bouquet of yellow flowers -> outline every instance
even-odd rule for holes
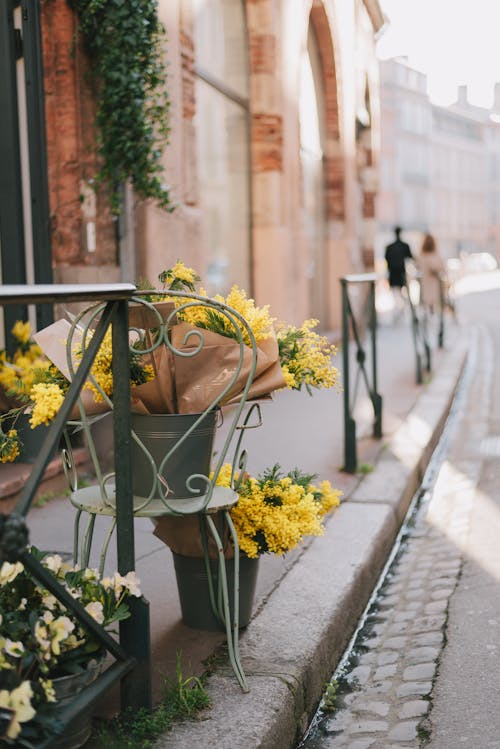
[[[69,386],[69,380],[63,373],[44,353],[32,337],[30,324],[17,321],[11,332],[20,344],[11,357],[4,350],[0,354],[0,383],[9,401],[9,409],[0,416],[0,463],[12,462],[21,455],[23,446],[17,426],[19,420],[24,413],[29,414],[29,423],[32,429],[42,425],[48,425],[59,411]],[[103,393],[111,396],[113,385],[111,367],[112,359],[111,330],[108,330],[100,347],[91,370],[91,375],[84,388],[92,393],[92,399],[96,404],[103,400]],[[142,384],[152,378],[153,374],[151,367],[142,363],[140,355],[131,351],[130,362],[130,377],[132,385]],[[81,358],[82,352],[78,347],[75,352],[76,361]]]
[[[239,357],[239,336],[247,347],[251,344],[247,328],[237,316],[232,320],[215,306],[191,304],[186,296],[170,297],[176,312],[176,324],[171,327],[170,338],[173,349],[181,354],[158,363],[162,381],[173,380],[171,387],[162,389],[173,393],[174,402],[167,405],[173,412],[184,413],[202,411],[224,387],[236,371]],[[329,388],[339,383],[339,372],[332,364],[332,358],[336,353],[336,348],[316,332],[317,320],[306,320],[300,327],[288,326],[277,322],[270,312],[269,305],[257,306],[244,290],[234,285],[227,296],[214,295],[213,302],[230,307],[245,321],[255,339],[257,350],[257,368],[248,394],[249,398],[266,396],[277,390],[288,388],[299,390],[304,386],[311,395],[313,388]],[[159,275],[160,282],[164,284],[163,295],[153,293],[147,298],[152,302],[168,299],[168,290],[194,292],[200,279],[195,270],[179,262]],[[238,400],[248,374],[250,363],[250,349],[244,353],[243,367],[221,404]],[[194,358],[182,356],[198,347],[199,339],[191,333],[203,331],[204,349]],[[155,389],[152,383],[139,389],[135,394],[140,397],[145,396],[143,403],[147,410],[154,402],[148,403],[148,395]],[[206,296],[205,289],[201,286],[198,294]],[[144,287],[150,286],[149,282],[143,282]]]
[[[296,469],[284,474],[279,465],[275,465],[256,477],[246,477],[237,488],[239,500],[231,511],[231,516],[242,552],[251,559],[266,553],[282,555],[295,548],[307,537],[324,535],[324,516],[340,505],[341,492],[332,488],[329,480],[313,485],[316,475],[304,473],[301,469]],[[221,485],[230,485],[230,467],[221,472],[218,481]]]
[[[308,537],[324,535],[324,517],[339,506],[342,492],[333,488],[328,480],[316,483],[316,475],[307,473],[297,468],[285,474],[277,463],[256,477],[251,476],[246,473],[233,475],[232,464],[226,463],[222,467],[217,479],[217,485],[228,487],[235,486],[239,499],[230,512],[241,552],[250,558],[256,558],[266,553],[283,555],[300,545]],[[157,519],[154,534],[170,547],[173,552],[188,557],[203,557],[203,550],[198,518],[186,517],[163,517]],[[232,557],[234,553],[226,527],[218,529],[223,540],[226,558]],[[208,543],[210,557],[216,558],[216,550],[210,537]]]

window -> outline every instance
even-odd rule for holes
[[[199,201],[203,216],[202,225],[205,268],[203,275],[208,294],[227,293],[234,282],[251,292],[250,176],[247,43],[243,3],[239,0],[196,0],[194,36],[195,45],[196,75],[195,89],[196,105],[195,119]]]
[[[302,180],[302,223],[306,241],[307,263],[307,273],[309,284],[309,293],[310,315],[320,320],[325,317],[325,299],[324,284],[326,275],[325,270],[325,248],[326,226],[323,157],[323,149],[324,97],[322,85],[320,53],[315,32],[310,25],[307,46],[302,57],[301,67],[299,109],[300,127],[300,149]]]

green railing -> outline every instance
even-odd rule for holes
[[[431,349],[428,338],[428,319],[426,310],[423,306],[414,304],[411,296],[409,287],[406,285],[406,292],[411,318],[411,325],[415,356],[415,376],[417,384],[422,384],[424,380],[424,370],[429,374],[432,370],[432,364]]]
[[[121,684],[121,707],[151,707],[149,604],[143,597],[129,599],[130,618],[121,622],[119,642],[109,635],[61,585],[30,553],[28,545],[28,534],[24,519],[32,504],[36,491],[82,389],[107,329],[112,324],[113,361],[114,427],[117,513],[117,557],[118,571],[123,575],[135,568],[133,505],[131,471],[128,303],[136,289],[132,284],[90,285],[0,286],[0,305],[61,304],[92,301],[105,302],[103,312],[60,409],[52,424],[27,482],[11,515],[5,521],[16,529],[19,541],[17,549],[7,548],[0,537],[0,561],[21,561],[28,571],[71,611],[115,659],[115,663],[105,671],[70,704],[59,711],[58,718],[68,728],[84,707],[94,703],[118,679]],[[46,738],[39,746],[46,748],[59,745],[61,736]]]
[[[63,464],[70,484],[70,499],[75,506],[80,506],[75,464],[72,460],[67,428],[75,423],[75,405],[80,413],[79,423],[88,437],[87,446],[98,481],[96,485],[82,489],[83,496],[92,490],[92,503],[79,508],[90,514],[91,528],[96,514],[112,514],[116,537],[118,572],[124,576],[135,569],[134,517],[144,515],[151,517],[204,513],[218,552],[219,578],[223,591],[216,596],[208,575],[211,598],[226,630],[229,660],[243,691],[249,691],[238,652],[238,581],[239,547],[228,511],[237,499],[237,485],[246,468],[246,453],[241,444],[245,431],[260,425],[260,408],[253,403],[244,419],[242,413],[256,369],[257,349],[254,336],[247,323],[237,311],[218,301],[187,292],[171,291],[153,293],[168,296],[166,320],[148,300],[149,292],[138,292],[133,284],[100,285],[0,286],[0,305],[47,305],[92,302],[73,318],[65,345],[70,384],[61,407],[51,424],[30,475],[11,514],[3,517],[3,529],[8,528],[9,541],[0,531],[0,561],[21,561],[27,570],[67,608],[115,660],[97,679],[57,714],[65,730],[115,682],[120,680],[122,708],[152,707],[149,602],[143,597],[128,597],[130,617],[120,622],[119,643],[94,620],[80,604],[30,552],[28,530],[24,519],[32,505],[39,484],[64,432]],[[212,394],[204,411],[174,446],[168,446],[159,466],[131,426],[130,356],[132,352],[148,355],[164,344],[171,354],[186,361],[202,351],[205,341],[202,331],[192,330],[185,333],[180,349],[175,347],[170,336],[180,310],[206,306],[229,322],[234,329],[234,345],[238,353],[221,385],[221,392]],[[173,454],[208,413],[216,410],[224,398],[233,404],[231,422],[222,448],[217,451],[216,465],[207,477],[196,472],[185,481],[191,496],[185,499],[170,499],[170,489],[162,471]],[[113,413],[114,471],[103,476],[92,443],[87,415],[80,397],[82,389],[89,381],[97,385],[90,370],[110,325],[112,333],[112,359],[113,393],[111,400],[100,388],[102,398]],[[230,614],[229,597],[222,542],[211,516],[216,511],[223,514],[230,530],[234,551],[233,615]],[[143,449],[148,464],[153,467],[154,481],[147,497],[134,497],[133,441]],[[215,485],[234,436],[236,444],[231,475],[231,490]],[[135,348],[134,337],[142,328],[135,319],[139,308],[153,320],[145,324],[144,347]],[[45,739],[37,748],[57,746],[61,739],[60,735]],[[193,478],[203,482],[203,492],[190,486]],[[78,367],[74,367],[73,356],[79,339]],[[250,415],[258,411],[257,424],[251,423]],[[88,546],[87,565],[91,542],[91,538],[81,548]],[[237,403],[230,399],[236,391]]]
[[[347,275],[340,279],[342,291],[342,342],[343,364],[344,426],[344,471],[354,473],[357,469],[356,424],[353,414],[359,392],[359,383],[363,381],[373,407],[373,437],[382,438],[382,399],[377,389],[377,322],[375,300],[375,292],[376,274]],[[371,381],[366,365],[366,354],[359,316],[360,314],[368,317],[368,326],[371,345]],[[367,304],[363,304],[363,308],[357,319],[350,294],[350,288],[365,288],[368,284]],[[351,383],[350,340],[355,344],[355,375]]]
[[[406,291],[411,317],[412,332],[415,354],[416,384],[422,384],[424,380],[424,371],[430,374],[432,371],[432,350],[429,339],[429,312],[423,304],[415,305],[411,297],[409,286],[407,284]],[[439,278],[439,308],[437,311],[438,318],[437,335],[437,343],[439,348],[443,348],[444,344],[445,324],[444,320],[445,298],[445,280],[441,275]],[[420,283],[420,277],[418,274],[417,279]]]

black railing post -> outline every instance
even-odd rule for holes
[[[377,375],[377,346],[376,337],[377,325],[376,302],[376,295],[375,280],[370,280],[370,324],[371,334],[372,356],[372,382],[373,386],[372,393],[372,399],[374,411],[373,437],[377,438],[382,438],[382,398],[378,392]]]
[[[443,349],[444,343],[444,318],[445,296],[445,282],[442,276],[440,276],[439,279],[440,302],[439,309],[439,317],[438,340],[438,347]]]
[[[356,400],[360,375],[364,382],[374,410],[373,436],[379,439],[382,435],[382,399],[377,390],[377,356],[376,333],[377,322],[375,300],[375,274],[349,275],[340,279],[342,291],[342,332],[343,364],[344,420],[344,471],[354,473],[357,469],[356,440],[356,423],[353,417],[353,407]],[[369,283],[369,293],[368,308],[372,355],[372,384],[370,385],[365,363],[366,357],[358,327],[351,305],[348,284],[364,284]],[[351,404],[349,345],[351,328],[356,349],[356,357],[357,367]]]
[[[129,327],[128,322],[128,301],[117,302],[112,329],[113,355],[113,402],[116,490],[117,549],[118,570],[122,576],[135,569],[135,552],[131,452],[130,407]],[[121,709],[143,707],[152,708],[149,603],[143,596],[140,599],[128,599],[131,615],[127,620],[120,622],[120,642],[125,651],[136,660],[136,667],[121,680]]]
[[[423,384],[423,369],[430,373],[432,371],[431,350],[428,340],[427,321],[427,314],[423,307],[421,317],[417,308],[413,303],[411,298],[409,286],[406,284],[406,293],[411,315],[412,331],[415,354],[416,380],[416,384]],[[425,356],[425,365],[423,360]]]
[[[350,404],[349,369],[349,307],[347,289],[347,280],[341,277],[342,297],[342,342],[343,364],[343,381],[344,425],[344,465],[343,469],[347,472],[354,473],[357,468],[356,439],[356,424],[351,415]]]

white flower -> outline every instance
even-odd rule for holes
[[[104,620],[103,607],[102,603],[98,601],[94,601],[89,603],[85,606],[85,610],[90,614],[90,616],[100,624],[102,624]]]
[[[56,554],[54,555],[45,557],[43,561],[44,566],[55,574],[57,575],[62,566],[63,561],[60,555]]]
[[[43,606],[51,611],[55,609],[57,605],[58,601],[52,594],[48,594],[42,597],[42,602]]]
[[[86,568],[83,575],[83,580],[87,581],[90,580],[99,580],[99,574],[97,569],[91,568]]]
[[[74,623],[66,616],[61,616],[49,624],[50,635],[52,651],[55,655],[60,655],[60,642],[65,641],[75,628]]]
[[[4,648],[5,652],[9,655],[13,657],[20,657],[24,651],[24,647],[21,641],[13,641],[6,637]]]
[[[10,693],[8,690],[0,690],[0,708],[4,708],[13,712],[12,718],[6,732],[7,739],[14,739],[19,735],[21,728],[20,724],[32,720],[36,713],[35,709],[31,706],[31,700],[33,694],[29,680],[24,682]]]
[[[117,572],[115,572],[112,579],[107,578],[102,580],[102,584],[109,589],[113,589],[117,600],[120,598],[125,588],[127,588],[130,595],[138,597],[142,594],[139,587],[140,581],[135,572],[131,571],[124,576]]]
[[[49,660],[51,656],[49,635],[47,626],[42,624],[42,620],[38,620],[35,625],[34,632],[35,637],[40,646],[43,656],[44,660]]]
[[[44,692],[47,702],[56,702],[56,694],[51,680],[46,680],[40,679],[39,682]]]
[[[18,611],[22,611],[26,610],[27,603],[27,599],[23,597],[18,607]],[[1,621],[0,619],[0,623],[1,625]]]
[[[108,590],[113,588],[114,586],[114,582],[112,578],[106,577],[101,579],[101,583],[105,590]]]
[[[13,564],[8,562],[4,562],[0,568],[0,586],[6,585],[11,582],[24,570],[24,566],[19,561]]]
[[[45,611],[43,615],[42,614],[42,619],[45,623],[49,623],[53,621],[54,620],[54,616],[51,611]]]
[[[131,596],[139,597],[141,596],[140,585],[140,580],[135,572],[136,571],[129,571],[123,579],[123,583],[125,584],[128,589]]]

